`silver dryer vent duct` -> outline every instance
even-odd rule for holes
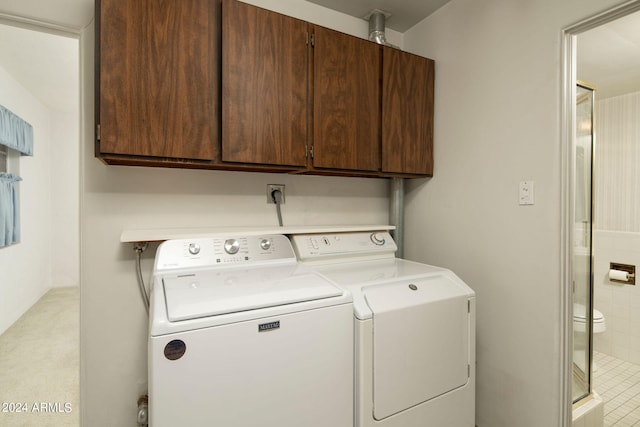
[[[385,23],[387,18],[391,17],[391,14],[378,9],[373,9],[365,18],[369,23],[369,40],[385,46],[395,47],[386,40],[385,27]]]

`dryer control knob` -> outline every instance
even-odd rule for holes
[[[260,242],[260,246],[263,250],[267,250],[271,248],[272,242],[270,239],[262,239]]]
[[[190,254],[193,255],[197,255],[200,251],[200,247],[198,244],[194,243],[190,243],[188,249]]]
[[[235,254],[239,251],[240,247],[240,243],[235,239],[227,239],[224,244],[224,249],[226,253],[231,254]]]
[[[381,246],[385,244],[386,242],[385,238],[379,233],[372,233],[370,236],[371,241],[376,245]]]

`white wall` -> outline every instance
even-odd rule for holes
[[[93,156],[93,77],[94,24],[83,32],[81,47],[83,57],[84,121],[81,168],[81,382],[82,426],[136,426],[136,398],[147,391],[147,335],[148,321],[137,288],[134,267],[134,254],[130,245],[118,242],[122,230],[139,228],[276,225],[277,221],[274,206],[266,204],[266,183],[286,184],[286,204],[282,206],[284,223],[290,225],[336,224],[386,224],[388,220],[388,181],[376,179],[321,177],[250,173],[110,166],[105,165]],[[293,16],[343,30],[366,36],[367,24],[299,0],[289,0],[285,2],[263,1],[262,6],[279,6]],[[154,247],[143,256],[144,278],[150,277]]]
[[[405,254],[408,258],[449,267],[459,274],[477,293],[477,409],[476,424],[480,427],[535,427],[560,425],[562,396],[560,387],[561,283],[561,128],[561,30],[619,2],[609,0],[563,1],[453,0],[404,35],[404,49],[436,59],[435,106],[435,169],[433,179],[412,180],[407,187],[406,236]],[[518,183],[522,180],[535,180],[535,206],[518,206]]]
[[[21,243],[0,249],[0,335],[9,327],[51,287],[51,271],[52,261],[50,248],[51,238],[50,171],[51,122],[49,110],[36,99],[0,66],[0,103],[31,124],[34,131],[34,156],[19,156],[19,165],[10,166],[10,170],[20,175],[24,179],[19,183],[21,219]]]
[[[357,37],[368,38],[368,22],[362,19],[357,19],[353,17],[327,9],[303,0],[240,0],[247,3],[300,19],[304,20],[308,22],[337,30]],[[404,35],[387,27],[386,32],[387,40],[392,44],[398,46],[402,46]]]
[[[51,206],[52,210],[51,223],[52,239],[51,243],[52,259],[52,286],[59,287],[78,286],[80,278],[79,263],[79,134],[79,110],[78,106],[74,112],[52,111],[51,115],[52,119],[51,134],[52,139],[50,184],[52,188],[51,195]]]

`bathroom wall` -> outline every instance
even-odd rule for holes
[[[631,232],[640,232],[640,167],[640,119],[640,91],[619,96],[598,100],[596,91],[595,131],[596,135],[595,176],[595,197],[594,228],[603,230]]]
[[[595,168],[594,259],[594,305],[606,317],[607,329],[605,333],[594,335],[594,349],[633,363],[640,364],[640,280],[636,286],[619,284],[608,280],[609,262],[628,263],[640,268],[640,181],[640,122],[640,91],[596,101],[596,143]]]
[[[594,335],[594,350],[640,365],[640,281],[634,286],[626,285],[613,282],[608,279],[609,263],[616,262],[635,265],[640,270],[640,233],[600,230],[594,230],[594,300],[595,308],[602,312],[606,320],[607,330],[603,333]]]

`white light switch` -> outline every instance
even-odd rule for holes
[[[519,185],[519,205],[534,205],[534,181],[521,181]]]

